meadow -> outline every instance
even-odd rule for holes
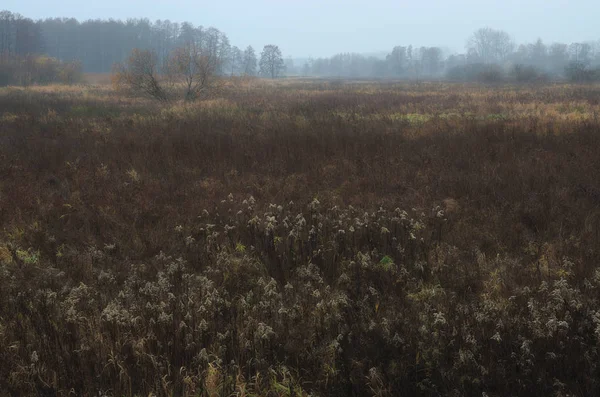
[[[600,86],[559,84],[521,85],[331,81],[294,79],[277,81],[233,79],[202,101],[162,103],[128,96],[105,84],[0,89],[0,395],[79,396],[588,396],[600,394]]]

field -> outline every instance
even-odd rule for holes
[[[114,92],[109,85],[0,88],[0,395],[163,396],[588,396],[600,394],[600,85],[503,86],[288,80],[272,82],[239,79],[229,82],[211,97],[195,103],[163,104]]]

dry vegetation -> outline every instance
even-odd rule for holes
[[[5,88],[0,93],[0,395],[215,396],[307,396],[486,395],[591,396],[600,393],[600,126],[599,86],[550,85],[533,87],[311,82],[264,83],[239,80],[209,99],[197,103],[164,105],[118,95],[105,86]]]

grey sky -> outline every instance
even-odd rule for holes
[[[152,20],[167,19],[179,22],[188,21],[198,25],[217,27],[229,35],[232,44],[242,47],[251,45],[260,50],[264,44],[274,43],[280,46],[285,54],[297,57],[314,56],[329,56],[339,52],[369,52],[388,51],[395,45],[438,45],[456,51],[463,51],[466,39],[475,29],[487,26],[508,31],[517,42],[533,41],[541,36],[547,43],[600,40],[600,1],[596,0],[395,0],[276,0],[104,0],[88,2],[81,0],[2,0],[0,7],[34,19],[59,16],[74,17],[78,19],[147,17]]]

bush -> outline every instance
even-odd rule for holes
[[[34,85],[41,85],[55,83],[73,84],[81,81],[82,75],[80,62],[62,62],[54,58],[43,56],[5,56],[0,58],[0,86],[17,85],[23,86]]]
[[[159,71],[158,62],[156,54],[148,50],[144,50],[134,49],[128,59],[126,64],[116,64],[113,69],[113,73],[112,77],[113,83],[117,88],[125,87],[135,93],[145,95],[163,101],[167,101],[167,96],[165,91],[161,85],[158,77]]]
[[[475,82],[495,83],[504,81],[505,76],[501,66],[494,64],[469,64],[467,65],[454,67],[448,70],[447,74],[447,78],[452,81]]]
[[[573,82],[592,82],[600,80],[600,69],[589,69],[586,65],[581,62],[571,62],[565,69],[565,75],[567,79]]]
[[[175,89],[183,88],[183,98],[187,101],[194,100],[214,87],[216,80],[216,74],[221,62],[219,58],[209,52],[195,45],[190,45],[186,47],[175,48],[170,54],[164,65],[160,65],[157,55],[153,51],[134,49],[125,64],[115,64],[112,76],[113,83],[116,88],[124,88],[137,95],[142,95],[165,102],[174,94]]]
[[[511,75],[516,82],[526,83],[525,82],[531,83],[532,82],[542,82],[548,80],[548,76],[543,72],[537,68],[533,66],[520,64],[517,64],[512,67],[511,71]]]
[[[63,83],[71,85],[80,82],[82,79],[82,64],[78,61],[73,61],[75,62],[64,63],[59,71],[59,81]]]

